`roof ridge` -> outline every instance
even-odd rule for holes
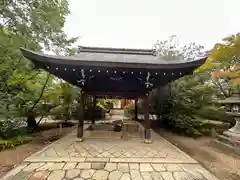
[[[78,46],[78,55],[80,52],[84,52],[99,53],[108,53],[112,54],[110,53],[117,54],[129,54],[146,55],[155,55],[155,50],[153,49],[134,49],[130,48],[132,49],[124,48],[117,48],[101,47],[90,47],[82,46]]]

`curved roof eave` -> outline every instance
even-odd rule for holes
[[[20,48],[21,51],[24,57],[32,61],[32,62],[56,64],[68,65],[79,66],[95,66],[104,67],[123,68],[144,69],[169,69],[188,68],[192,68],[194,69],[200,66],[205,63],[205,62],[208,57],[203,57],[199,59],[191,61],[187,61],[181,60],[177,61],[177,63],[172,62],[170,63],[166,61],[156,60],[156,64],[154,61],[148,62],[129,62],[123,61],[125,62],[117,61],[100,61],[97,59],[94,60],[82,59],[78,56],[65,56],[49,55],[42,53],[36,52],[22,48]]]

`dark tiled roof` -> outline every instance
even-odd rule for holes
[[[82,52],[100,53],[113,54],[130,54],[135,55],[133,54],[138,55],[155,55],[155,50],[153,49],[134,49],[118,48],[114,48],[98,47],[89,47],[79,46],[78,49],[78,54],[80,54]]]
[[[194,69],[202,65],[205,61],[206,57],[193,61],[186,61],[182,60],[176,61],[164,61],[155,56],[153,50],[141,49],[127,49],[107,48],[85,47],[81,47],[78,54],[74,56],[64,56],[48,55],[24,49],[20,49],[23,55],[34,63],[36,68],[40,68],[45,70],[60,78],[64,79],[72,84],[82,88],[89,93],[96,93],[105,94],[113,96],[119,96],[132,98],[135,97],[139,97],[146,94],[150,89],[164,85],[185,75],[191,74]],[[79,80],[85,82],[83,85]]]
[[[80,51],[77,55],[73,56],[64,56],[48,55],[24,49],[20,49],[25,57],[34,62],[42,62],[60,64],[86,66],[95,66],[108,67],[131,68],[162,69],[167,68],[165,69],[178,68],[186,68],[190,67],[195,68],[203,64],[207,57],[205,57],[192,61],[179,60],[171,61],[160,60],[158,56],[154,56],[153,50],[135,49],[128,49],[106,48],[84,47],[81,47]]]

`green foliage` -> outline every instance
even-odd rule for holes
[[[203,66],[198,69],[198,72],[205,72],[207,71],[212,73],[214,77],[211,79],[211,82],[220,93],[217,93],[220,95],[224,98],[229,97],[229,96],[234,88],[236,88],[235,86],[240,84],[239,72],[240,54],[240,35],[238,32],[237,34],[229,36],[223,39],[221,43],[216,44],[214,48],[210,53],[210,55],[206,62]]]
[[[131,103],[127,104],[124,108],[124,116],[129,117],[134,117],[135,110],[135,106],[134,103]]]
[[[213,81],[210,73],[218,70],[226,72],[232,75],[232,71],[238,70],[240,57],[239,44],[240,46],[240,36],[237,34],[224,39],[222,43],[216,45],[212,51],[206,63],[201,67],[192,75],[180,79],[160,89],[156,90],[152,93],[152,100],[154,103],[154,109],[159,118],[164,125],[187,135],[201,135],[209,132],[209,127],[204,123],[203,119],[208,119],[224,121],[232,121],[226,114],[225,109],[214,103],[220,98],[228,97],[232,88],[229,83],[230,78],[221,76],[215,77],[217,81]],[[176,37],[171,37],[169,40],[163,41],[157,43],[157,53],[160,57],[160,59],[170,60],[174,60],[183,58],[187,59],[191,59],[201,54],[201,46],[194,44],[194,46],[189,45],[183,46],[189,48],[180,48],[176,42]]]
[[[209,106],[205,106],[203,107],[197,111],[197,116],[199,116],[203,118],[208,120],[212,120],[224,122],[232,122],[231,117],[230,117],[226,114],[226,110],[225,107],[222,106],[222,108],[219,103],[218,105],[216,102],[216,104],[212,104]]]
[[[99,99],[97,103],[97,106],[107,112],[111,110],[113,108],[113,104],[116,102],[112,99]]]
[[[0,139],[8,139],[19,135],[23,135],[27,133],[26,129],[25,127],[21,128],[17,128],[22,124],[22,120],[14,120],[4,119],[6,120],[1,120],[0,123]]]
[[[174,36],[169,37],[169,39],[160,41],[158,40],[155,44],[154,46],[156,50],[156,55],[160,57],[158,58],[161,59],[169,61],[185,59],[188,60],[192,60],[203,53],[203,46],[199,45],[195,43],[190,43],[183,46],[180,45],[177,36],[173,35]]]
[[[230,69],[237,65],[239,65],[240,57],[240,50],[239,52],[240,46],[240,33],[237,33],[237,34],[229,36],[223,39],[221,43],[216,44],[214,48],[210,53],[210,55],[207,61],[198,71],[204,71],[208,70],[211,71],[215,71],[216,69],[220,70],[220,69],[225,71]]]
[[[52,0],[44,0],[40,1],[32,0],[24,1],[8,1],[1,6],[0,15],[0,69],[0,118],[4,120],[15,119],[19,117],[27,117],[28,125],[32,124],[33,126],[37,125],[35,117],[47,116],[52,109],[57,107],[62,108],[63,114],[68,114],[76,97],[75,89],[71,86],[55,78],[46,72],[34,69],[33,65],[21,55],[19,48],[22,47],[37,51],[44,50],[50,51],[57,54],[66,55],[72,55],[77,51],[71,47],[76,40],[76,38],[68,38],[63,31],[66,16],[69,14],[68,5],[67,0],[58,1]]]
[[[192,75],[186,76],[167,85],[154,91],[150,96],[153,107],[158,118],[164,126],[175,130],[178,132],[183,133],[187,135],[196,136],[203,134],[209,131],[209,130],[199,118],[196,118],[199,110],[203,108],[208,105],[209,106],[212,104],[213,100],[214,89],[212,85],[207,82],[210,77],[208,73],[195,73]],[[202,55],[202,49],[203,47],[194,43],[181,47],[180,48],[176,42],[176,37],[172,36],[169,40],[157,42],[157,53],[160,59],[171,60],[176,60],[183,59],[190,60]]]
[[[58,91],[57,96],[58,94],[59,105],[53,108],[48,114],[55,116],[56,119],[60,119],[67,120],[71,118],[76,110],[77,102],[78,104],[77,100],[80,95],[80,91],[78,88],[74,87],[68,83],[64,82],[61,82],[58,87]]]
[[[24,144],[32,140],[28,137],[20,136],[17,137],[13,139],[7,140],[0,140],[0,151],[13,148],[20,145]]]
[[[214,89],[206,83],[201,84],[201,82],[203,77],[199,74],[195,74],[191,76],[187,76],[168,85],[168,86],[158,90],[153,96],[155,100],[155,105],[154,107],[158,116],[164,126],[170,127],[180,132],[189,135],[199,135],[204,133],[209,130],[204,128],[204,124],[200,120],[196,118],[198,111],[208,105],[209,107],[212,103],[212,96]]]

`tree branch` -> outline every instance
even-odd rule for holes
[[[61,104],[56,104],[58,105],[55,105],[49,108],[46,113],[43,114],[37,123],[37,125],[42,121],[43,117],[47,115],[49,112],[50,111],[54,108],[60,105]]]
[[[32,111],[38,103],[42,97],[45,89],[50,78],[51,74],[49,73],[47,78],[43,86],[39,97],[36,101],[31,109]]]
[[[27,79],[21,83],[22,85],[23,84],[28,81],[32,79],[37,76],[40,72],[38,70],[37,72]],[[21,84],[19,84],[19,85],[20,85]]]
[[[212,83],[216,86],[217,86],[226,98],[229,97],[229,93],[226,92],[219,81],[215,82]]]

